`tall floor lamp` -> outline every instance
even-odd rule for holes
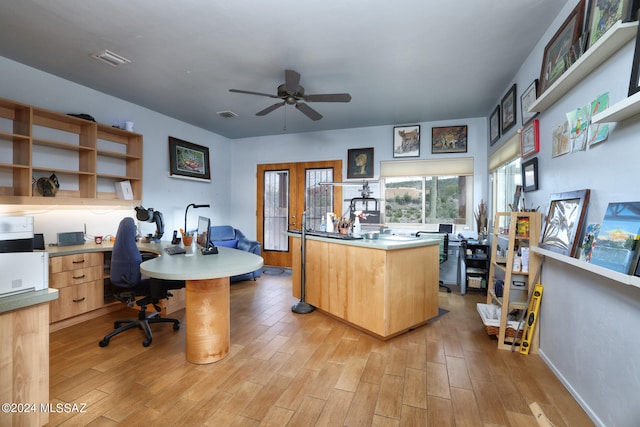
[[[306,210],[302,215],[301,245],[301,297],[300,301],[292,306],[291,309],[294,312],[298,314],[307,314],[313,312],[316,308],[305,301],[305,257],[306,235]]]

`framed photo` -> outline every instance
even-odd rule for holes
[[[419,157],[420,153],[420,125],[415,125],[411,126],[398,126],[394,127],[393,140],[393,158],[406,157]]]
[[[538,189],[538,158],[536,157],[522,163],[521,171],[522,175],[523,191],[526,192],[534,191]]]
[[[499,140],[500,136],[500,107],[498,104],[492,113],[491,113],[489,121],[489,129],[490,145],[492,145]]]
[[[543,224],[539,247],[571,257],[575,256],[579,241],[576,237],[581,235],[589,199],[590,189],[569,192],[552,194],[550,199],[549,210]]]
[[[589,3],[587,10],[589,11],[585,30],[588,31],[588,40],[587,49],[594,45],[616,22],[624,19],[628,19],[628,10],[633,7],[634,0],[618,0],[605,2],[601,0],[587,0]]]
[[[467,153],[467,125],[462,125],[460,126],[434,127],[432,129],[432,154],[447,153]]]
[[[584,17],[584,0],[580,0],[578,4],[560,27],[546,46],[544,51],[539,82],[539,94],[542,94],[549,87],[564,73],[567,68],[568,55],[576,42],[580,39],[582,31],[582,25]]]
[[[521,133],[521,156],[525,158],[539,152],[539,121],[536,119],[529,124],[524,127]]]
[[[361,148],[357,149],[348,149],[348,160],[347,177],[348,179],[367,178],[373,178],[374,174],[374,148]]]
[[[635,275],[637,270],[640,228],[640,202],[616,202],[608,204],[599,232],[595,238],[590,263],[626,274]]]
[[[523,93],[520,98],[521,112],[521,122],[524,127],[527,124],[536,117],[540,113],[536,112],[530,112],[529,109],[530,107],[537,98],[537,93],[538,79],[535,79],[527,89]]]
[[[636,36],[634,56],[633,59],[631,75],[628,93],[628,97],[640,91],[640,25]]]
[[[516,84],[514,84],[503,97],[500,105],[502,114],[501,119],[501,127],[503,135],[511,128],[516,124],[517,111],[516,96]]]
[[[209,148],[195,144],[172,137],[169,137],[170,177],[199,180],[210,181],[210,171]]]

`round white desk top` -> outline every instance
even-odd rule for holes
[[[219,254],[202,255],[199,249],[188,247],[185,254],[169,255],[162,250],[158,257],[144,262],[140,265],[141,272],[151,277],[168,280],[202,280],[234,276],[257,270],[263,266],[263,258],[249,252],[223,247],[218,247]]]

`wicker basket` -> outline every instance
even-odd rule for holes
[[[497,325],[498,321],[494,319],[489,319],[485,316],[485,312],[484,308],[489,306],[485,304],[477,303],[477,308],[483,323],[483,325],[488,335],[493,335],[498,336],[501,328]],[[505,333],[505,337],[511,338],[515,337],[515,333],[517,326],[517,322],[510,321],[507,328]],[[523,330],[521,329],[518,333],[518,339],[522,339]]]

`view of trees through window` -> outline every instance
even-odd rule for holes
[[[466,177],[462,176],[430,176],[428,177],[401,177],[385,178],[384,186],[385,204],[385,222],[390,223],[421,224],[453,223],[466,224]]]

